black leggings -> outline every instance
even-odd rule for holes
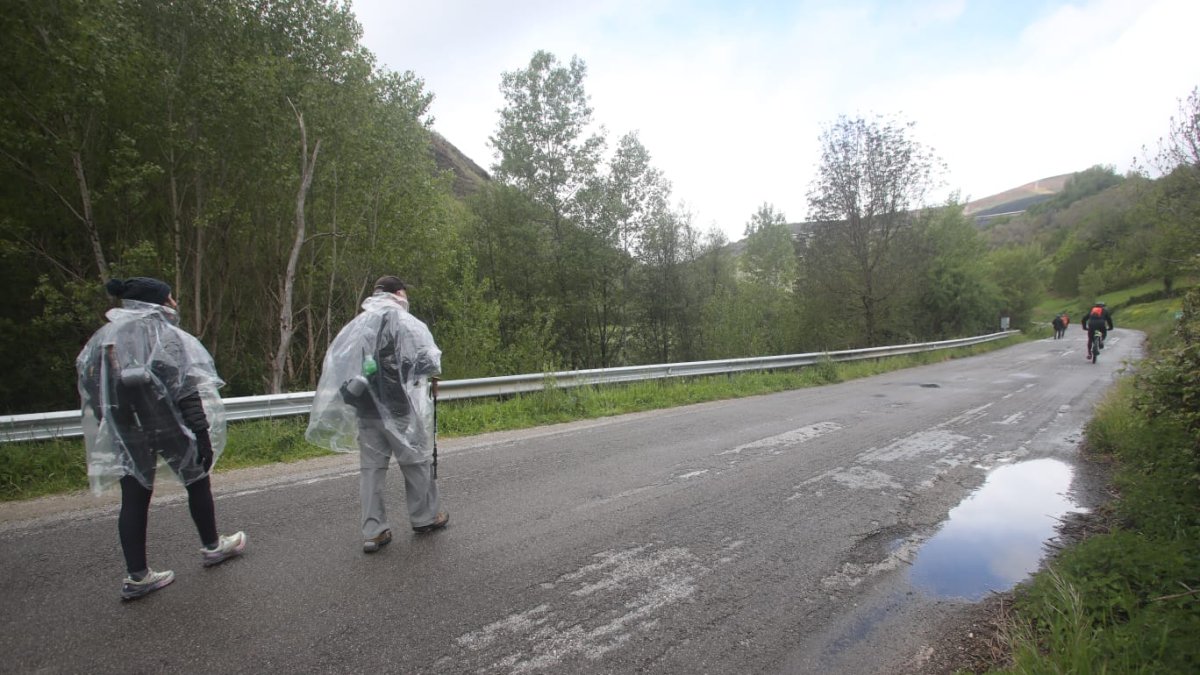
[[[132,476],[127,475],[121,478],[122,500],[118,523],[119,538],[126,562],[127,570],[130,574],[139,573],[147,569],[146,550],[146,541],[149,507],[153,493]],[[214,503],[209,476],[205,477],[186,486],[190,513],[200,536],[202,545],[211,547],[218,542]]]

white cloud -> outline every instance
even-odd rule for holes
[[[970,21],[981,7],[958,0],[894,3],[791,4],[695,3],[682,0],[609,0],[584,4],[541,0],[507,3],[481,3],[456,0],[428,3],[357,0],[354,8],[365,28],[364,42],[390,69],[415,71],[434,94],[435,127],[482,166],[494,161],[487,143],[503,101],[498,89],[501,73],[524,67],[535,50],[547,49],[564,61],[577,54],[589,67],[587,86],[598,121],[615,137],[635,130],[703,230],[715,221],[735,240],[758,203],[770,202],[795,221],[807,216],[806,192],[819,157],[816,139],[822,127],[840,114],[896,113],[917,123],[915,138],[934,147],[949,165],[948,187],[979,198],[1032,180],[1101,163],[1126,168],[1132,156],[1164,132],[1177,100],[1200,82],[1200,61],[1194,58],[1191,33],[1200,22],[1200,4],[1191,0],[1097,0],[1059,4],[1005,32],[965,33],[989,22]]]

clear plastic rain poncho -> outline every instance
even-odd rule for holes
[[[432,461],[434,425],[430,378],[441,373],[441,353],[425,324],[408,312],[407,302],[390,293],[377,293],[362,302],[363,311],[343,328],[328,349],[315,395],[306,437],[312,443],[339,452],[358,451],[358,424],[380,425],[393,440],[398,462],[402,464],[420,464]]]
[[[129,474],[150,490],[160,457],[186,485],[208,475],[197,459],[196,436],[184,423],[176,402],[198,392],[207,418],[214,466],[226,443],[226,416],[218,390],[224,383],[216,373],[214,360],[199,340],[175,325],[179,317],[171,307],[126,299],[121,307],[107,311],[108,324],[96,331],[76,359],[90,485],[94,493],[100,493]]]

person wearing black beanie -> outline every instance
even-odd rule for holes
[[[97,494],[119,483],[122,495],[117,529],[128,572],[121,589],[122,600],[138,599],[173,582],[173,571],[155,571],[147,565],[146,546],[148,517],[158,461],[163,459],[186,487],[190,512],[201,541],[201,562],[206,568],[242,554],[247,542],[244,532],[219,536],[209,475],[225,444],[225,414],[217,389],[222,385],[211,356],[198,339],[178,327],[177,305],[167,283],[149,276],[109,280],[104,287],[111,296],[122,299],[122,306],[108,310],[109,323],[98,329],[76,359],[90,484]]]
[[[114,278],[109,280],[106,285],[106,290],[111,296],[125,300],[131,300],[175,307],[175,302],[171,294],[171,287],[163,281],[149,277],[133,277],[126,280]]]

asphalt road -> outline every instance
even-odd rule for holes
[[[395,520],[397,538],[379,554],[363,555],[358,534],[357,459],[352,455],[254,471],[221,473],[214,480],[220,529],[248,532],[247,555],[216,568],[202,569],[196,536],[178,489],[160,488],[151,515],[148,552],[152,567],[176,571],[176,583],[142,600],[123,604],[118,598],[122,570],[113,500],[80,495],[0,506],[0,672],[784,673],[904,672],[927,646],[926,631],[964,606],[963,600],[927,597],[905,577],[912,551],[999,465],[1047,456],[1070,462],[1091,411],[1126,359],[1137,357],[1140,333],[1117,330],[1097,365],[1084,361],[1082,331],[1070,331],[1067,339],[1029,342],[988,354],[814,389],[442,442],[440,490],[452,524],[440,533],[416,536]],[[403,519],[403,480],[393,470],[388,507]]]

